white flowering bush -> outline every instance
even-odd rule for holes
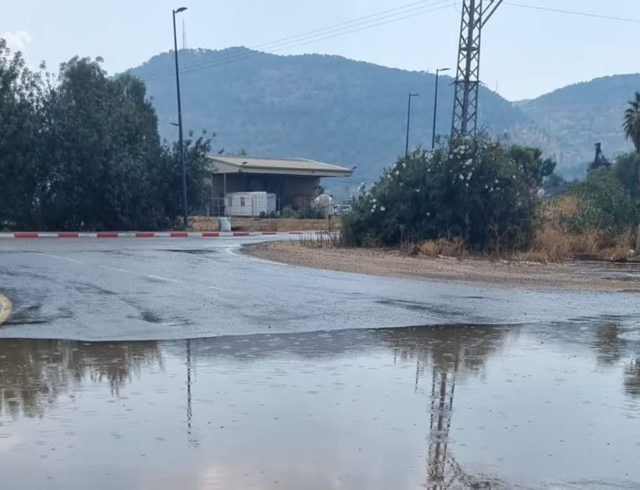
[[[485,135],[480,135],[474,139],[462,138],[450,142],[448,147],[438,149],[433,153],[418,149],[407,158],[400,158],[391,168],[387,169],[372,188],[359,194],[354,200],[352,213],[343,218],[343,240],[346,245],[359,246],[377,245],[381,246],[398,245],[402,240],[417,242],[430,239],[462,237],[468,248],[487,251],[526,246],[533,238],[533,225],[537,192],[545,176],[553,172],[554,162],[542,159],[540,150],[516,146],[507,147]]]

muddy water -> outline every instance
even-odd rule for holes
[[[287,335],[237,337],[186,341],[125,343],[85,343],[54,341],[0,340],[0,486],[3,490],[36,489],[296,489],[541,488],[640,488],[640,327],[611,318],[560,325],[508,327],[431,327]]]

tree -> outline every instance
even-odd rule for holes
[[[45,105],[45,118],[43,132],[44,158],[48,163],[47,185],[42,200],[42,226],[61,229],[130,229],[138,226],[156,228],[164,212],[152,198],[150,175],[161,156],[161,149],[155,112],[145,96],[145,88],[142,82],[128,75],[115,79],[109,79],[97,60],[74,58],[61,66],[58,83],[50,92]]]
[[[0,39],[0,229],[7,227],[15,227],[17,223],[27,222],[31,220],[37,206],[35,197],[39,179],[37,140],[41,123],[41,109],[44,93],[44,84],[40,73],[35,73],[29,70],[20,52],[11,54],[4,39]]]
[[[636,153],[640,156],[640,92],[636,92],[633,100],[629,102],[629,106],[625,112],[623,126],[626,137],[635,145]],[[640,196],[640,157],[637,161],[636,173],[637,181],[637,195]],[[636,243],[636,253],[640,254],[640,223],[638,223],[638,227]]]
[[[57,79],[45,73],[29,71],[20,53],[10,53],[4,40],[0,39],[0,186],[0,228],[77,229],[156,229],[175,226],[181,213],[181,169],[176,145],[159,142],[156,113],[146,95],[146,87],[141,81],[127,74],[112,79],[100,66],[102,59],[74,58],[61,65]],[[194,140],[192,134],[185,147],[185,159],[188,171],[188,187],[192,209],[200,208],[208,196],[205,180],[210,174],[208,154],[211,148],[211,139],[204,135]]]
[[[613,170],[617,178],[634,199],[640,199],[640,196],[637,185],[640,154],[634,152],[618,155],[613,166]]]
[[[211,194],[211,186],[206,183],[214,171],[209,158],[212,138],[204,133],[195,139],[192,133],[184,141],[185,164],[187,169],[187,186],[189,210],[190,213],[202,211],[205,205],[209,201]],[[168,216],[177,217],[182,215],[182,172],[179,157],[179,146],[177,142],[172,144],[165,142],[162,149],[162,157],[156,169],[154,181],[158,200],[162,202]]]

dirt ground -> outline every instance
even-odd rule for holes
[[[397,251],[377,249],[349,249],[326,247],[314,247],[294,241],[286,242],[271,242],[247,246],[244,251],[249,255],[264,259],[302,266],[391,277],[482,285],[535,290],[566,290],[640,292],[640,266],[636,264],[593,263],[579,262],[546,264],[477,258],[418,257],[406,256]]]

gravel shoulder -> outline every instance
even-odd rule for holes
[[[348,249],[325,247],[313,247],[292,241],[260,243],[244,247],[244,253],[258,258],[300,266],[381,276],[429,281],[482,285],[492,287],[541,290],[604,291],[611,292],[640,292],[640,269],[637,265],[577,262],[547,264],[477,258],[411,257],[392,250],[374,249]]]

